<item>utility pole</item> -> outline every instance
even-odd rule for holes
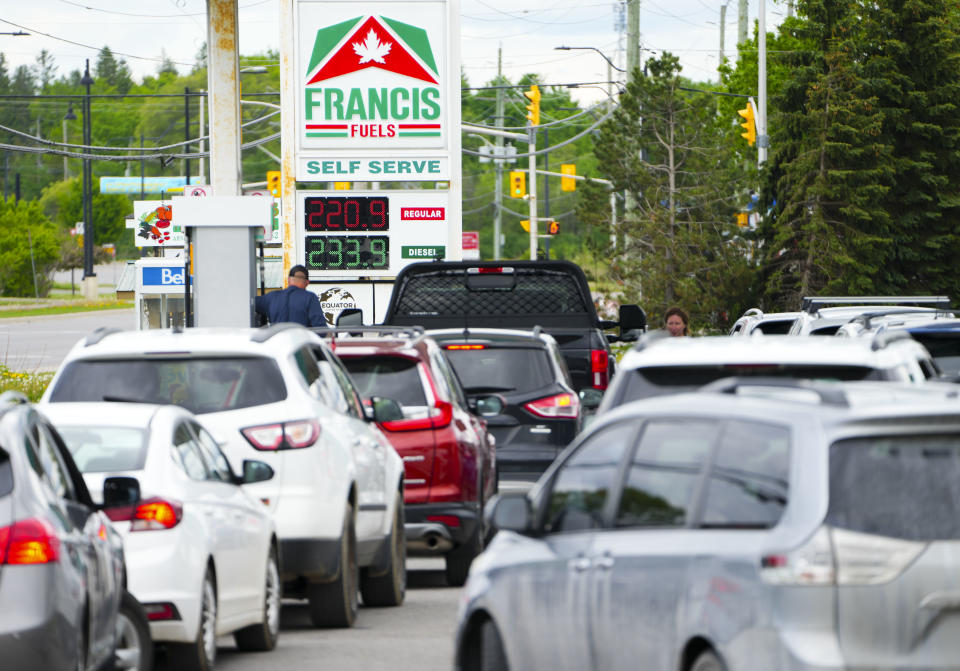
[[[640,0],[627,0],[627,32],[626,67],[627,71],[626,80],[628,86],[634,79],[639,71],[642,56],[640,48]],[[632,194],[627,190],[624,195],[624,202],[625,218],[635,209],[636,204]],[[611,231],[611,237],[616,235],[616,231]]]
[[[83,158],[82,198],[84,229],[84,272],[82,281],[84,297],[88,300],[96,300],[99,292],[94,266],[94,246],[95,232],[92,213],[92,178],[91,163],[89,158]],[[83,138],[84,152],[88,151],[91,144],[91,111],[90,88],[94,81],[90,74],[89,67],[89,59],[87,59],[84,74],[80,82],[85,88],[85,94],[83,98]]]
[[[199,126],[198,137],[203,138],[205,134],[205,122],[207,99],[205,90],[201,90],[201,96],[199,99]],[[202,155],[205,150],[205,143],[202,138],[199,143],[199,152],[201,156],[199,159],[199,179],[201,184],[206,183],[205,176],[205,160]]]
[[[544,182],[544,216],[546,223],[548,234],[549,232],[550,210],[550,195],[549,188],[550,180],[545,177]],[[549,128],[544,128],[544,171],[549,172]],[[546,258],[550,259],[550,237],[545,237],[544,242],[545,254]]]
[[[728,2],[725,2],[720,8],[720,28],[719,43],[718,66],[723,64],[725,53],[725,24]]]
[[[738,44],[745,42],[748,36],[748,15],[749,9],[748,4],[748,0],[739,0],[738,25]]]
[[[503,156],[504,143],[503,137],[498,135],[495,139],[494,159],[495,171],[495,201],[493,258],[497,260],[501,259],[502,217],[502,202],[503,198],[502,191]],[[495,116],[494,124],[498,129],[503,126],[504,118],[504,91],[502,87],[502,44],[498,49],[498,68]]]
[[[184,87],[184,117],[185,123],[184,140],[190,140],[190,91],[189,87]],[[187,186],[191,184],[191,167],[189,158],[184,159],[186,182]],[[190,147],[189,143],[184,145],[184,153],[189,153]]]
[[[537,203],[536,166],[536,125],[530,125],[529,130],[529,152],[528,167],[529,171],[528,178],[528,196],[530,260],[537,260],[538,238]]]
[[[794,15],[794,1],[792,0],[787,0],[787,18],[792,18]]]
[[[766,45],[765,12],[765,1],[761,0],[759,4],[758,39],[758,97],[757,132],[758,162],[761,166],[766,161],[768,148],[767,116]]]

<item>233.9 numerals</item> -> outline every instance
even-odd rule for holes
[[[306,267],[312,270],[389,270],[389,236],[327,236],[309,236],[305,237]]]

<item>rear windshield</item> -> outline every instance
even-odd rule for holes
[[[9,495],[12,491],[13,487],[13,474],[12,465],[9,454],[0,448],[0,497]]]
[[[57,429],[81,472],[135,471],[143,468],[146,458],[146,431],[140,428],[130,427],[98,427],[57,425]]]
[[[840,381],[853,381],[869,379],[879,379],[879,375],[871,367],[834,365],[826,366],[791,365],[771,364],[767,365],[658,366],[634,370],[629,373],[619,404],[654,396],[691,391],[711,382],[727,377],[763,376]]]
[[[832,525],[859,532],[917,541],[960,540],[960,434],[944,435],[877,437],[842,440],[832,444],[830,451],[830,501],[827,522]]]
[[[912,332],[913,338],[924,345],[945,375],[960,375],[960,333],[944,334],[920,334]]]
[[[795,320],[793,319],[787,319],[785,320],[772,320],[762,322],[755,327],[753,331],[759,331],[768,335],[785,335],[789,333]]]
[[[261,357],[101,360],[76,360],[66,366],[50,396],[50,402],[95,402],[107,400],[151,403],[176,404],[198,414],[256,406],[285,400],[287,394],[281,372],[273,359]]]
[[[344,356],[342,360],[354,381],[361,396],[365,398],[376,396],[392,399],[404,406],[426,406],[427,402],[419,373],[417,360],[394,356],[376,356],[356,358]]]
[[[480,350],[444,350],[466,391],[470,393],[493,392],[514,392],[521,393],[538,390],[548,386],[555,381],[547,352],[540,348],[515,348],[490,347]]]

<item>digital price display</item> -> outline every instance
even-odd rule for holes
[[[319,270],[330,271],[389,270],[389,237],[378,235],[333,235],[309,236],[305,236],[305,264],[308,270]]]
[[[304,199],[304,223],[306,232],[349,232],[362,231],[379,232],[389,230],[389,197],[341,196],[309,196]]]

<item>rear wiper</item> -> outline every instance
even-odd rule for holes
[[[102,396],[102,401],[107,402],[133,403],[148,404],[158,404],[158,401],[143,399],[138,399],[108,395]]]
[[[472,394],[481,393],[487,393],[502,392],[513,391],[516,389],[512,387],[486,386],[477,386],[475,387],[466,387],[465,391]]]

